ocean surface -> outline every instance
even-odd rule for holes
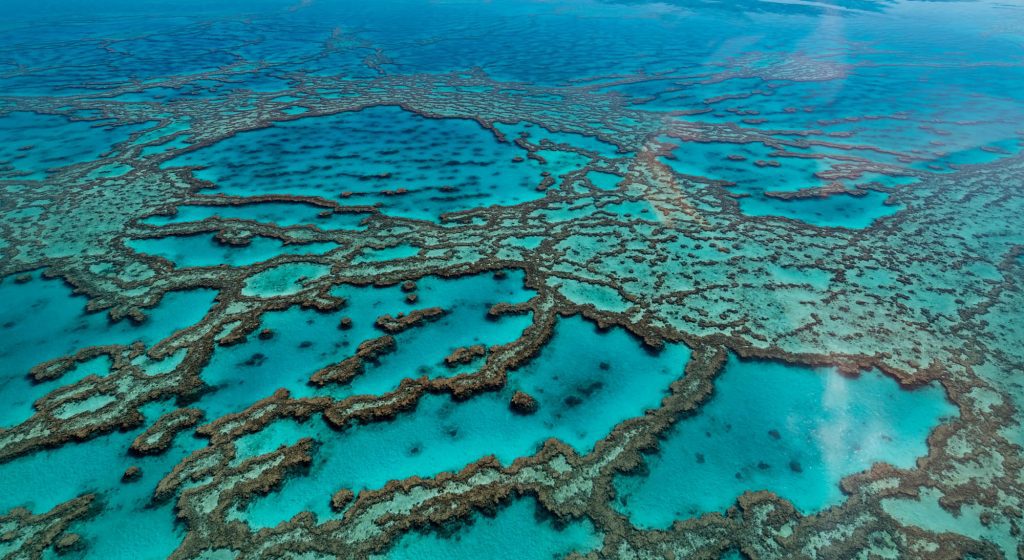
[[[0,559],[400,559],[929,558],[1024,559],[1024,6],[1005,0],[491,0],[3,1],[0,28]]]

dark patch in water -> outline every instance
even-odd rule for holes
[[[262,365],[267,360],[267,356],[261,353],[255,353],[248,359],[242,363],[243,366],[252,367],[257,367]]]

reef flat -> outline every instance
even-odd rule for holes
[[[0,34],[0,558],[27,558],[538,558],[1024,558],[1024,8],[1013,3],[838,0],[825,2],[564,0],[539,2],[320,1],[31,3],[11,0]]]

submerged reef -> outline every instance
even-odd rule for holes
[[[144,558],[1024,558],[1024,127],[1024,9],[992,2],[548,2],[389,2],[105,3],[95,9],[16,2],[0,31],[0,514],[0,558]]]

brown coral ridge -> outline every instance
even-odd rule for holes
[[[486,347],[482,344],[479,344],[470,346],[457,348],[444,358],[445,365],[451,368],[461,365],[467,364],[480,357],[483,357],[486,353]]]
[[[54,550],[59,555],[67,554],[79,550],[83,548],[83,542],[81,536],[75,533],[65,533],[54,545]]]
[[[511,398],[509,405],[512,411],[518,414],[525,415],[529,415],[535,413],[539,406],[535,398],[528,394],[522,391],[516,391]]]
[[[85,494],[56,506],[48,512],[36,515],[23,508],[16,508],[4,514],[0,514],[0,526],[5,530],[0,536],[0,545],[12,552],[10,557],[25,558],[41,558],[46,550],[56,546],[58,552],[69,552],[81,546],[81,540],[76,534],[67,532],[71,524],[85,519],[96,512],[96,494]]]
[[[349,489],[340,489],[331,496],[331,508],[336,512],[340,512],[344,510],[347,505],[351,502],[354,497],[354,493]]]
[[[146,351],[140,344],[127,347],[104,347],[102,352],[112,356],[112,372],[102,377],[90,375],[74,384],[57,389],[35,403],[36,412],[29,419],[14,427],[0,430],[0,464],[23,455],[48,447],[55,447],[70,441],[85,441],[102,434],[117,430],[129,430],[142,425],[144,418],[138,409],[143,404],[173,397],[188,398],[199,394],[204,386],[197,374],[212,353],[213,335],[206,330],[207,325],[197,325],[177,334],[192,343],[180,365],[168,373],[158,376],[149,376],[139,367],[138,360],[155,356],[163,358],[177,350],[171,340],[162,341],[169,346],[161,349],[160,344]],[[103,404],[97,408],[66,416],[63,412],[66,408],[94,397],[104,398]],[[62,369],[85,360],[78,355],[67,360],[50,362]],[[85,348],[79,354],[89,356],[95,355],[95,348]]]
[[[140,455],[160,454],[168,450],[176,434],[196,425],[204,416],[203,411],[193,408],[181,408],[168,413],[160,417],[134,440],[129,448],[131,452]]]
[[[386,315],[377,318],[374,324],[378,328],[392,335],[400,333],[411,328],[420,326],[427,322],[436,321],[446,314],[445,310],[439,307],[432,307],[412,311],[408,313],[400,313],[396,316]]]
[[[123,482],[134,482],[141,479],[143,473],[140,467],[134,465],[127,468],[122,475],[121,480]]]
[[[357,349],[355,355],[340,362],[326,367],[314,373],[310,379],[310,383],[321,386],[330,383],[345,384],[364,371],[365,362],[375,360],[381,356],[392,351],[396,348],[395,338],[391,335],[384,336],[362,342]]]

